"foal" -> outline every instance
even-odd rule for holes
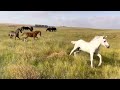
[[[20,31],[22,34],[22,31],[19,27],[16,31],[12,31],[7,35],[10,36],[11,39],[14,35],[15,37],[15,41],[16,39],[16,37],[20,39],[19,34]]]
[[[98,53],[100,45],[101,46],[102,45],[106,47],[107,48],[111,47],[110,46],[107,41],[106,39],[107,35],[106,37],[104,36],[96,36],[94,39],[89,42],[87,42],[81,39],[77,41],[71,41],[72,44],[75,44],[73,49],[70,53],[69,55],[71,55],[74,51],[74,56],[79,49],[80,52],[80,50],[85,52],[90,53],[90,56],[91,66],[93,69],[93,57],[95,53],[100,59],[98,66],[100,66],[102,63],[102,56]]]
[[[35,31],[31,32],[25,32],[21,35],[22,37],[25,33],[26,37],[24,38],[27,39],[29,37],[33,37],[34,41],[36,37],[37,38],[38,38],[37,35],[38,33],[41,37],[41,31]]]

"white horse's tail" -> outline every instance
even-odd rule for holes
[[[72,44],[75,44],[77,42],[75,41],[71,41]]]

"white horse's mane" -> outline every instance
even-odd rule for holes
[[[102,37],[100,36],[95,36],[90,42],[96,41],[98,39]]]

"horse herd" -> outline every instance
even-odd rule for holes
[[[26,27],[22,26],[24,27],[18,28],[18,29],[14,31],[10,31],[8,35],[10,38],[16,37],[15,38],[16,41],[16,38],[20,39],[19,34],[19,32],[22,33],[24,29],[25,30],[30,30],[30,32],[24,32],[21,36],[25,35],[27,36],[23,39],[27,39],[29,37],[33,37],[35,41],[35,38],[39,38],[37,37],[38,33],[41,37],[41,31],[33,31],[33,27],[32,26],[30,27]],[[46,29],[46,31],[53,32],[54,31],[55,32],[57,30],[56,27],[50,27]]]
[[[74,47],[71,51],[69,55],[72,55],[73,52],[76,57],[76,53],[82,51],[86,52],[90,54],[91,68],[93,68],[93,56],[96,55],[98,56],[100,60],[99,61],[98,67],[99,66],[101,66],[102,62],[102,57],[99,53],[99,49],[101,45],[106,46],[104,47],[109,48],[110,46],[107,41],[107,39],[106,41],[107,36],[96,36],[89,42],[87,42],[81,39],[76,41],[71,41],[72,44],[74,44]],[[25,32],[21,35],[23,36],[24,34],[26,35],[25,40],[29,37],[33,37],[34,39],[37,38],[38,38],[37,35],[38,33],[41,37],[41,31],[33,31],[33,27],[23,27],[19,28],[15,31],[11,31],[9,34],[9,35],[11,39],[14,35],[16,40],[16,37],[20,39],[19,36],[19,32],[23,33],[21,32],[25,29],[26,30],[28,30],[29,28],[30,32]],[[48,29],[45,31],[49,31],[52,32],[58,30],[54,27],[50,28],[46,28]]]

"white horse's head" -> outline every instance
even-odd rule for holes
[[[110,46],[107,41],[107,39],[106,41],[107,36],[102,36],[101,39],[102,37],[101,41],[101,45],[105,46],[107,48],[111,47]]]

